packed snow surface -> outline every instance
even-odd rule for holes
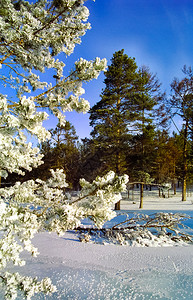
[[[179,247],[154,247],[149,248],[145,247],[133,247],[114,245],[105,245],[80,243],[76,236],[73,232],[69,232],[63,237],[59,237],[54,234],[43,233],[36,236],[34,240],[41,253],[37,259],[28,258],[26,268],[30,270],[33,274],[41,277],[50,276],[57,287],[58,291],[53,296],[36,296],[36,299],[139,299],[193,299],[193,246]]]
[[[103,300],[112,299],[133,299],[137,300],[142,299],[193,299],[193,245],[172,247],[133,247],[109,244],[81,243],[77,235],[74,231],[69,231],[62,237],[44,232],[36,235],[33,241],[38,248],[40,254],[37,258],[33,258],[26,254],[24,255],[26,259],[27,263],[22,271],[25,276],[29,272],[34,276],[41,278],[49,276],[57,287],[57,292],[51,296],[37,295],[33,299],[71,299],[75,300],[86,299],[95,300],[99,299]],[[123,201],[120,208],[145,213],[153,213],[152,209],[161,211],[163,210],[170,210],[183,212],[193,216],[191,198],[183,203],[176,195],[175,197],[162,199],[157,197],[152,197],[144,198],[144,209],[138,211],[138,200]]]

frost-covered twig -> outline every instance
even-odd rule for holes
[[[31,136],[40,143],[50,139],[50,132],[42,125],[51,112],[61,124],[65,123],[65,112],[73,110],[84,113],[88,111],[90,107],[88,101],[83,98],[84,93],[83,84],[97,78],[101,72],[106,70],[107,60],[96,57],[93,61],[88,61],[82,58],[76,61],[69,72],[65,71],[65,64],[61,59],[60,52],[68,56],[73,53],[75,46],[81,43],[81,38],[91,26],[88,22],[89,10],[84,4],[86,0],[78,0],[46,1],[42,0],[26,1],[0,0],[0,63],[2,87],[0,97],[0,177],[6,178],[10,172],[22,175],[41,165],[43,156],[38,148],[28,141]],[[68,229],[74,228],[80,225],[82,219],[89,217],[100,227],[115,214],[112,209],[112,205],[120,199],[122,190],[128,180],[125,176],[117,177],[113,172],[109,172],[105,177],[97,178],[92,184],[82,180],[82,191],[80,197],[76,203],[68,201],[64,190],[67,185],[65,175],[62,170],[52,170],[50,179],[45,182],[38,179],[16,184],[8,188],[0,188],[0,268],[1,272],[0,281],[7,287],[6,298],[16,299],[18,289],[23,291],[26,298],[30,299],[34,292],[47,291],[53,291],[50,281],[46,279],[40,282],[32,278],[23,278],[18,273],[10,274],[6,272],[8,263],[21,267],[25,264],[20,255],[25,249],[35,257],[38,253],[31,241],[35,234],[41,230],[45,230],[62,234]],[[44,82],[40,73],[49,72],[59,79],[54,86],[52,76],[45,76],[49,81]],[[46,113],[43,108],[48,108]]]
[[[154,213],[156,214],[148,215],[139,214],[131,218],[127,218],[123,221],[115,225],[110,228],[104,228],[100,229],[94,228],[76,228],[80,234],[80,240],[85,241],[93,240],[98,241],[102,239],[104,243],[105,242],[115,243],[124,245],[139,246],[156,246],[179,245],[191,243],[193,242],[193,236],[185,231],[191,231],[191,229],[182,222],[192,218],[187,215],[176,213],[177,214],[169,213]],[[88,234],[91,237],[88,240]],[[84,239],[85,234],[87,238]]]
[[[60,235],[64,234],[66,230],[76,228],[81,224],[81,220],[85,218],[90,218],[95,222],[96,226],[100,228],[107,221],[114,217],[115,213],[112,208],[115,202],[121,198],[121,192],[126,189],[126,184],[128,180],[127,176],[116,176],[114,172],[108,172],[105,176],[96,178],[92,184],[82,180],[82,193],[85,197],[80,201],[76,203],[67,201],[66,195],[63,190],[67,185],[66,181],[66,177],[62,170],[51,170],[52,177],[45,182],[41,180],[31,180],[23,183],[17,182],[14,186],[0,189],[0,230],[2,234],[0,241],[0,268],[5,269],[8,263],[12,263],[16,265],[22,266],[26,263],[20,257],[21,252],[25,250],[29,251],[34,257],[39,253],[30,241],[39,230],[46,230],[50,232],[56,232]],[[14,288],[9,289],[8,282],[4,273],[0,278],[3,283],[7,285],[8,295],[10,292],[16,293],[17,288],[21,286],[19,279],[19,275],[9,275],[9,282],[14,281]],[[37,280],[29,277],[29,281],[38,287],[39,284]],[[28,299],[30,299],[30,291],[31,285],[29,285]],[[40,291],[39,287],[36,291]]]

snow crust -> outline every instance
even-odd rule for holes
[[[105,245],[84,243],[80,243],[76,235],[72,232],[67,232],[64,237],[59,237],[55,234],[42,233],[37,235],[34,240],[35,244],[40,251],[40,255],[35,259],[28,257],[25,272],[30,269],[34,276],[50,276],[53,282],[57,287],[57,292],[50,296],[36,296],[37,299],[111,299],[193,299],[193,284],[192,280],[193,272],[193,246],[173,247],[148,247],[144,248],[140,247],[132,247],[116,245]]]
[[[148,299],[193,299],[193,245],[173,247],[133,247],[109,244],[105,245],[90,243],[81,243],[77,234],[73,231],[68,231],[62,238],[54,233],[50,234],[46,232],[37,234],[33,241],[35,246],[38,247],[40,254],[37,258],[33,258],[26,253],[24,255],[27,262],[23,270],[24,276],[30,271],[31,275],[41,277],[49,276],[57,287],[57,292],[50,296],[38,295],[33,299],[61,299],[65,300],[68,299],[79,300],[83,299],[96,300],[113,300],[120,299],[124,300],[129,299],[133,300]],[[121,204],[120,208],[145,213],[147,209],[166,210],[181,211],[193,215],[191,199],[189,199],[183,204],[178,196],[163,199],[152,197],[144,198],[144,209],[139,211],[137,207],[138,203],[134,203],[125,200]]]

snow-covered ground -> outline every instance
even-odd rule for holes
[[[144,189],[143,209],[148,210],[162,210],[160,211],[169,210],[180,210],[178,211],[187,210],[193,210],[193,190],[188,190],[187,193],[187,200],[183,202],[182,201],[181,190],[179,189],[178,188],[175,196],[172,190],[169,191],[169,199],[168,197],[168,193],[166,193],[165,198],[159,197],[159,193],[157,188],[153,188],[152,191],[146,190]],[[137,210],[139,209],[140,199],[140,193],[139,189],[134,189],[134,191],[130,190],[129,198],[128,200],[127,194],[123,194],[123,201],[121,201],[121,209],[126,210]]]
[[[38,247],[40,254],[37,258],[33,258],[26,255],[27,264],[23,269],[23,273],[26,274],[30,271],[31,275],[38,276],[41,278],[49,276],[57,287],[57,292],[51,296],[37,295],[33,299],[70,299],[74,300],[85,299],[93,300],[128,299],[136,300],[143,299],[193,299],[193,245],[174,247],[135,247],[115,245],[109,244],[105,245],[89,243],[81,243],[74,231],[66,232],[65,237],[60,237],[55,234],[41,233],[34,238],[34,244]],[[144,204],[144,209],[140,211],[155,210],[170,210],[174,211],[179,210],[187,213],[192,214],[193,206],[190,195],[186,202],[182,202],[179,194],[170,198],[159,198],[157,191],[149,192],[145,191]],[[138,210],[139,203],[138,196],[138,191],[136,191],[135,198],[122,201],[120,209],[129,211]]]

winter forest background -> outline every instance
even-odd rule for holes
[[[39,279],[31,275],[31,270],[27,268],[27,274],[17,271],[29,261],[26,251],[34,257],[38,256],[38,250],[33,243],[33,238],[43,236],[48,244],[47,232],[52,233],[51,238],[55,238],[55,232],[62,245],[65,240],[60,239],[68,230],[73,243],[75,231],[79,233],[79,241],[88,242],[93,239],[104,245],[107,240],[110,244],[146,246],[179,245],[189,245],[192,241],[192,236],[183,221],[188,222],[192,218],[181,213],[158,212],[153,215],[144,214],[135,216],[126,215],[119,217],[115,225],[112,220],[116,219],[122,197],[128,185],[141,184],[141,191],[144,185],[166,188],[173,186],[175,194],[177,185],[181,187],[182,202],[186,202],[187,186],[192,185],[193,101],[193,71],[191,66],[183,66],[180,79],[174,78],[171,84],[171,94],[162,91],[158,76],[146,65],[139,66],[135,58],[130,56],[121,48],[112,53],[110,61],[98,57],[88,60],[80,57],[67,67],[68,59],[87,31],[92,26],[88,23],[89,13],[86,0],[40,0],[36,1],[12,0],[0,0],[0,79],[1,83],[0,100],[0,245],[0,278],[1,290],[7,299],[15,299],[21,294],[28,300],[37,293],[53,294],[57,290],[49,277]],[[85,113],[89,113],[91,131],[90,136],[82,139],[77,136],[74,124],[66,119],[65,115],[72,111]],[[104,74],[104,86],[97,102],[90,106],[89,102],[83,98],[86,84],[93,79],[97,79],[101,72]],[[47,130],[45,122],[48,118],[57,120],[57,125]],[[176,127],[175,118],[180,118],[182,126],[173,133],[170,129],[171,124]],[[108,229],[105,224],[110,224]]]
[[[103,175],[112,169],[118,175],[128,174],[131,182],[162,185],[170,182],[175,192],[177,186],[182,186],[182,200],[186,200],[186,188],[192,184],[192,164],[193,155],[192,151],[193,123],[192,97],[193,89],[193,70],[185,65],[182,71],[183,79],[175,78],[171,84],[171,95],[162,92],[160,83],[156,75],[151,73],[150,69],[146,66],[138,67],[136,61],[121,50],[114,53],[110,64],[105,72],[105,87],[101,92],[100,99],[89,111],[90,124],[93,128],[90,138],[78,139],[74,125],[68,121],[63,125],[59,125],[50,130],[51,139],[39,145],[43,158],[44,164],[21,177],[10,175],[2,184],[12,183],[18,180],[34,179],[38,177],[45,180],[49,177],[48,169],[63,168],[72,190],[79,190],[79,179],[93,180],[98,175]],[[175,124],[174,119],[177,115],[182,121],[182,127],[171,133],[171,125]]]

